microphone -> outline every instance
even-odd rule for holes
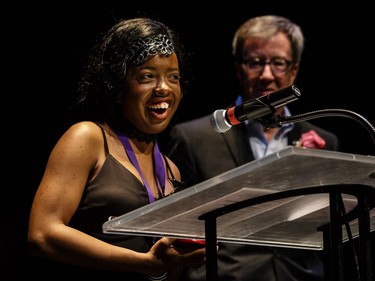
[[[299,89],[294,85],[282,89],[260,97],[258,98],[251,99],[240,105],[235,106],[230,108],[226,110],[222,109],[217,110],[211,115],[210,122],[211,126],[216,132],[223,133],[227,131],[234,125],[236,125],[248,119],[255,119],[269,115],[274,113],[276,108],[280,107],[290,102],[297,100],[301,95]]]

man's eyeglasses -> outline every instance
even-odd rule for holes
[[[283,58],[272,58],[271,60],[267,61],[263,59],[256,57],[255,58],[251,58],[243,62],[247,67],[249,71],[249,72],[259,74],[263,72],[265,66],[268,64],[270,65],[272,72],[275,76],[281,76],[288,72],[290,68],[290,67],[293,63],[294,62]]]

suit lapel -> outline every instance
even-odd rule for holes
[[[295,142],[299,140],[301,136],[302,132],[302,129],[300,123],[295,123],[293,129],[289,132],[287,134],[288,141],[288,145],[295,145]]]
[[[241,123],[240,125],[234,126],[228,131],[222,134],[227,147],[233,159],[237,166],[239,166],[254,160],[254,157],[250,148],[248,135],[245,124]]]

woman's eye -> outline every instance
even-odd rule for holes
[[[177,74],[173,75],[171,75],[170,78],[170,80],[174,82],[178,82],[179,81],[181,77]]]

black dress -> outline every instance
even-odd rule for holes
[[[136,209],[145,205],[150,204],[146,187],[128,170],[109,153],[107,142],[103,129],[101,128],[103,133],[106,157],[105,161],[97,176],[90,182],[86,186],[80,204],[69,225],[72,227],[106,242],[133,250],[139,252],[148,252],[152,244],[152,238],[111,234],[104,234],[102,230],[102,225],[111,217],[116,217]],[[92,280],[130,280],[134,281],[149,280],[145,275],[137,272],[111,271],[96,270],[77,267],[48,260],[35,258],[32,264],[30,264],[31,270],[35,272],[39,280],[67,280],[81,276],[86,279],[95,278]]]

